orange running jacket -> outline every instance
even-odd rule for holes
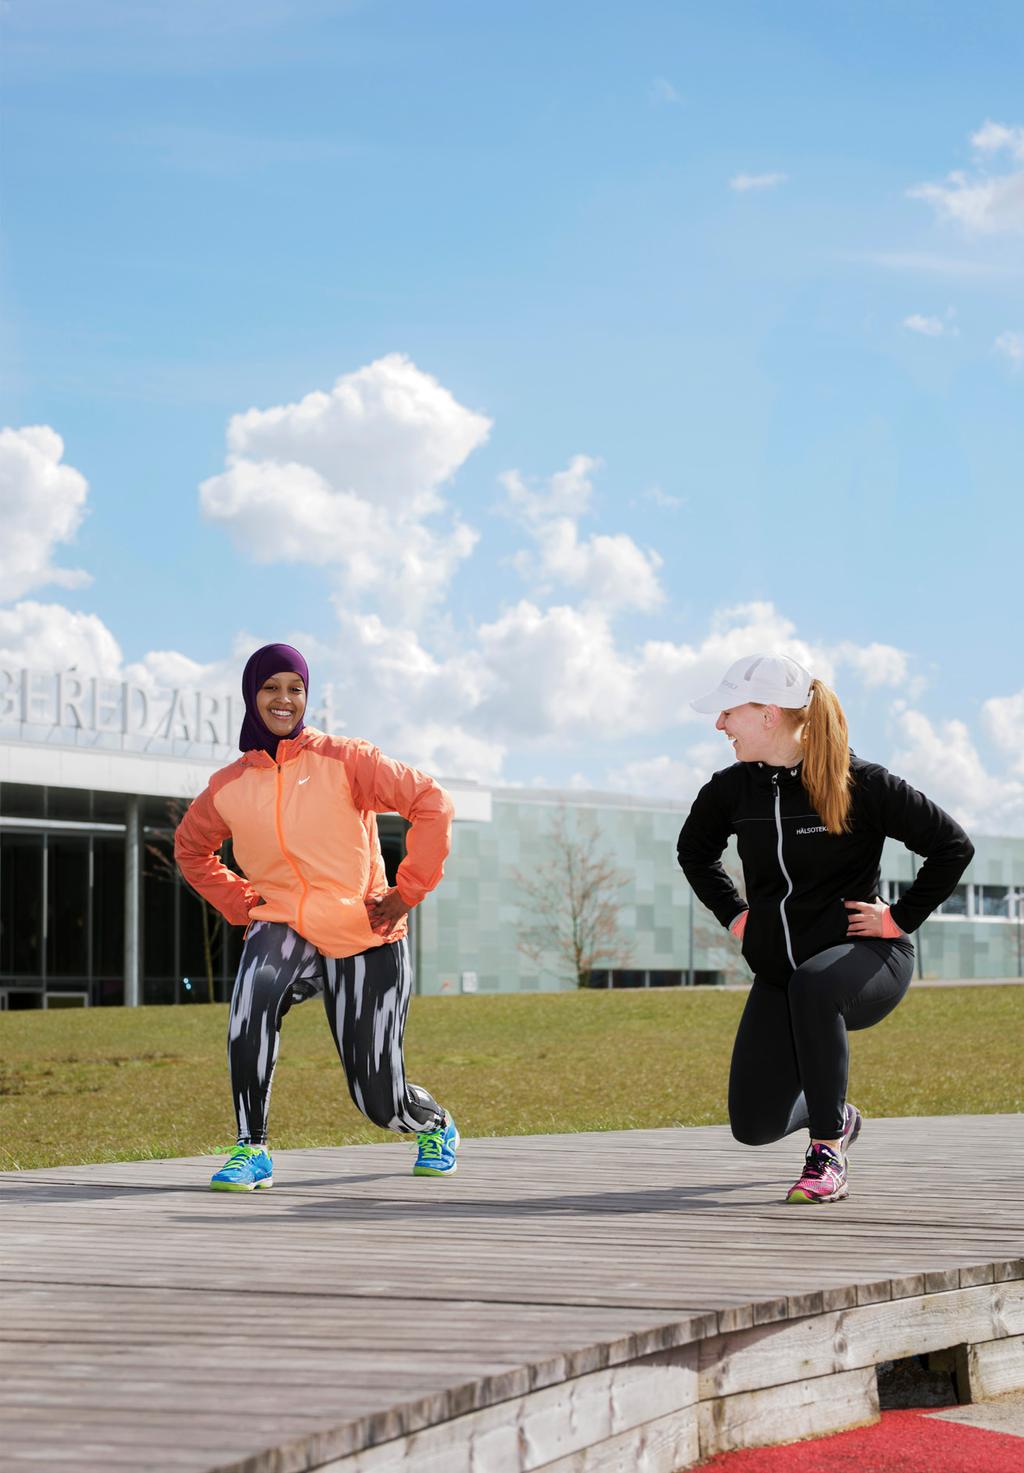
[[[184,879],[231,922],[242,926],[256,920],[285,922],[327,956],[343,958],[396,940],[407,932],[404,919],[386,935],[372,931],[364,902],[381,897],[387,888],[375,814],[394,811],[410,821],[406,855],[397,872],[396,885],[406,905],[415,905],[439,883],[449,851],[453,805],[445,791],[429,776],[388,758],[366,741],[333,737],[306,725],[296,738],[279,741],[276,761],[263,750],[249,751],[214,775],[205,791],[192,802],[175,834],[175,856]],[[217,855],[228,836],[244,876],[233,873]]]

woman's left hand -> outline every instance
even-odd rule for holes
[[[367,900],[366,908],[371,929],[380,934],[388,934],[408,912],[412,908],[404,902],[397,887],[391,887],[383,896],[376,900]]]
[[[872,902],[842,901],[848,912],[848,936],[862,936],[885,937],[892,936],[894,932],[901,934],[889,918],[889,906],[879,898]]]

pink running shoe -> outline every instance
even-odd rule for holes
[[[860,1133],[863,1121],[863,1117],[860,1111],[848,1101],[844,1107],[844,1127],[840,1139],[840,1150],[844,1157],[856,1141]]]
[[[843,1157],[821,1143],[811,1144],[806,1154],[804,1170],[800,1179],[790,1190],[786,1199],[786,1203],[823,1203],[837,1201],[848,1196],[847,1168]]]

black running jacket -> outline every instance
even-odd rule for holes
[[[847,940],[848,915],[843,900],[874,902],[880,886],[880,860],[885,837],[896,838],[925,860],[911,886],[890,908],[894,922],[910,934],[952,893],[974,853],[972,842],[957,822],[924,795],[877,764],[868,763],[851,754],[851,826],[848,834],[830,835],[812,807],[798,768],[776,768],[757,762],[738,762],[714,774],[699,792],[678,837],[678,860],[696,895],[727,929],[749,907],[741,953],[758,978],[784,984],[797,966],[820,951]],[[745,903],[719,861],[730,836],[736,834],[747,896]]]

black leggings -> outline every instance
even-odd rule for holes
[[[755,978],[734,1043],[729,1085],[729,1118],[734,1137],[748,1145],[764,1145],[802,1128],[809,1128],[812,1139],[835,1139],[842,1135],[849,1060],[847,1031],[872,1027],[894,1009],[904,995],[913,976],[914,948],[905,939],[858,938],[822,951],[799,966],[784,986],[770,984]]]
[[[376,947],[352,957],[335,959],[325,956],[284,923],[261,922],[251,925],[244,944],[229,1012],[228,1057],[240,1141],[256,1144],[266,1143],[269,1100],[283,1017],[292,1005],[321,993],[353,1102],[373,1124],[402,1133],[414,1133],[435,1128],[445,1120],[444,1112],[427,1091],[405,1080],[402,1044],[412,978],[406,939]]]

